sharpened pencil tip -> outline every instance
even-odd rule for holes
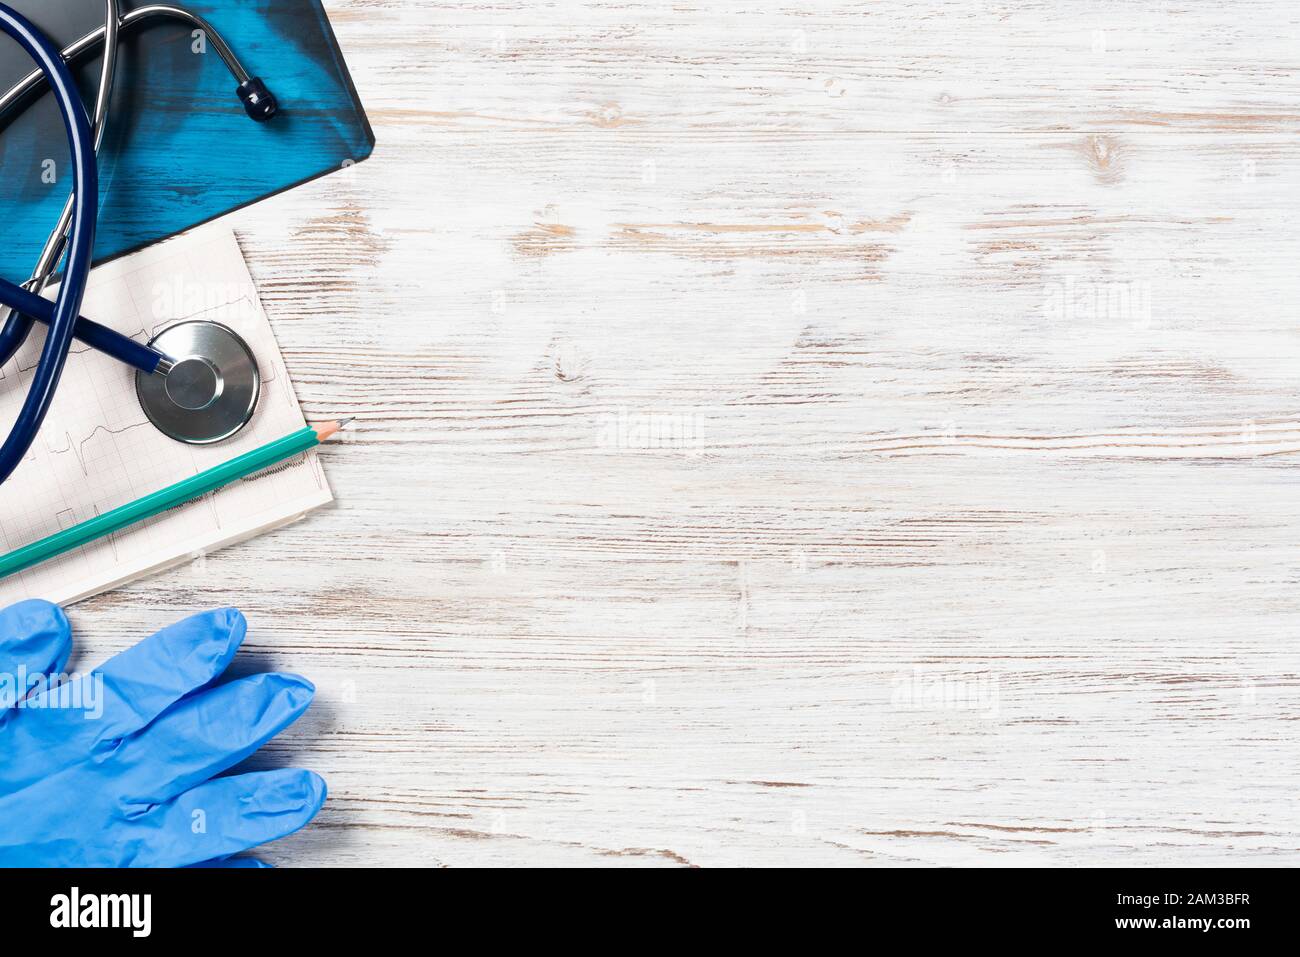
[[[317,435],[319,442],[323,442],[327,441],[345,428],[351,423],[355,421],[355,417],[351,417],[340,421],[327,423],[317,428]]]

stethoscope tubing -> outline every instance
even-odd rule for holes
[[[174,19],[203,32],[211,46],[239,85],[243,86],[255,80],[222,35],[205,19],[197,14],[178,6],[163,4],[152,4],[127,11],[120,16],[117,31],[108,30],[107,26],[97,27],[62,50],[64,60],[72,62],[107,44],[110,34],[115,39],[118,32],[125,33],[155,19]],[[45,78],[41,71],[35,70],[0,96],[0,116],[38,87]]]
[[[104,49],[103,66],[95,106],[93,129],[97,153],[106,123],[119,35],[156,19],[172,19],[201,29],[238,85],[238,93],[250,117],[264,123],[276,110],[275,101],[260,79],[252,76],[219,32],[202,16],[172,4],[151,4],[121,12],[117,0],[106,0],[106,23],[61,50],[62,59],[70,65],[99,47]],[[29,334],[33,320],[49,324],[53,310],[47,300],[31,298],[46,286],[63,252],[71,221],[74,196],[70,198],[30,280],[21,287],[0,279],[0,317],[7,315],[7,320],[0,324],[0,364],[10,361]],[[77,320],[74,337],[81,342],[140,371],[151,374],[169,369],[172,359],[111,329],[82,317]],[[45,71],[39,67],[0,96],[0,118],[49,80]]]
[[[0,119],[46,82],[53,92],[68,135],[75,186],[29,280],[23,287],[0,278],[0,314],[8,314],[0,330],[0,365],[11,361],[36,321],[48,324],[49,332],[18,419],[0,449],[0,485],[8,479],[31,448],[49,410],[66,365],[73,338],[137,370],[137,387],[175,374],[176,361],[157,349],[80,316],[93,260],[99,193],[97,154],[107,117],[113,82],[118,38],[122,30],[154,18],[174,18],[200,28],[238,83],[237,94],[249,118],[264,124],[279,113],[278,100],[261,79],[248,73],[222,37],[203,18],[180,7],[156,3],[122,13],[117,0],[105,0],[106,24],[61,50],[24,16],[0,1],[0,30],[16,39],[33,60],[37,68],[0,97]],[[99,45],[105,47],[93,123],[71,75],[69,64]],[[40,295],[61,258],[63,262],[63,281],[53,304]],[[156,425],[175,400],[169,394],[160,409],[144,408]],[[251,357],[252,403],[255,408],[257,372]],[[253,411],[234,408],[245,424]],[[238,337],[226,330],[231,340],[248,352]],[[186,431],[183,441],[199,442]]]
[[[0,2],[0,30],[18,42],[46,76],[65,124],[74,173],[73,216],[63,280],[54,304],[47,339],[26,398],[10,434],[0,448],[0,484],[8,480],[32,446],[56,395],[76,328],[92,264],[99,195],[99,177],[90,118],[60,48],[44,36],[30,21],[5,4]]]
[[[119,0],[103,0],[105,9],[105,44],[92,119],[96,155],[100,151],[106,130],[118,58],[117,40],[120,20]],[[56,226],[49,235],[33,273],[24,288],[39,295],[49,284],[65,250],[72,218],[74,197],[69,195]],[[30,334],[35,319],[20,312],[10,310],[7,318],[0,330],[0,363],[9,362]],[[71,64],[65,49],[62,57]],[[38,69],[37,75],[43,77]]]
[[[115,330],[81,316],[75,321],[74,338],[86,345],[142,372],[153,374],[169,359],[160,352],[123,335]],[[52,323],[55,313],[55,304],[5,279],[0,279],[0,303],[47,325]]]

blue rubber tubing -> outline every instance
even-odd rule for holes
[[[61,50],[27,19],[4,3],[0,3],[0,29],[19,43],[47,77],[66,126],[74,174],[74,213],[63,278],[39,364],[35,369],[27,398],[9,435],[0,449],[0,484],[8,480],[30,450],[50,409],[65,367],[92,265],[99,192],[98,171],[90,120],[71,73],[63,59]]]

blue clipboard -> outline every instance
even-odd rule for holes
[[[293,187],[368,158],[376,141],[320,0],[182,0],[221,33],[250,72],[264,80],[280,102],[280,113],[264,125],[247,118],[232,80],[217,54],[180,21],[158,19],[123,36],[106,136],[100,153],[101,201],[95,252],[97,262],[116,258]],[[51,96],[43,95],[0,121],[0,277],[23,282],[30,274],[66,200],[72,179],[65,133]],[[68,44],[102,25],[103,0],[6,0],[57,41]],[[0,93],[31,72],[34,65],[14,42],[0,36]],[[100,66],[98,55],[88,58],[77,70],[87,104],[93,102]],[[124,11],[142,4],[122,0]]]

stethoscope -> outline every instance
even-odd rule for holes
[[[155,18],[176,18],[201,31],[238,82],[238,94],[250,118],[262,123],[276,114],[279,105],[262,80],[249,75],[219,33],[201,17],[174,5],[148,5],[121,14],[118,0],[107,0],[105,25],[62,49],[19,13],[0,1],[0,29],[19,43],[39,67],[0,98],[0,118],[47,82],[56,100],[68,137],[74,175],[73,191],[29,281],[23,287],[0,279],[0,303],[10,315],[0,332],[0,366],[9,361],[26,340],[35,320],[49,325],[48,334],[25,401],[10,433],[0,450],[0,484],[7,480],[30,450],[49,411],[74,339],[135,369],[137,394],[146,417],[163,433],[179,441],[198,445],[211,444],[234,436],[251,420],[261,394],[261,378],[253,352],[235,332],[216,322],[191,321],[175,324],[144,345],[80,315],[92,264],[99,196],[97,153],[103,138],[114,79],[120,32]],[[104,53],[92,124],[67,63],[102,45]],[[63,280],[53,303],[41,297],[61,259],[64,263]]]

